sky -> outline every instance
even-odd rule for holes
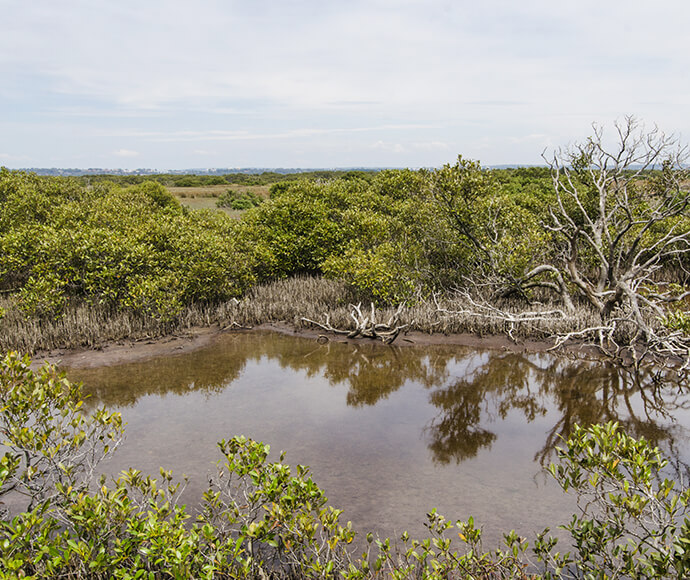
[[[581,141],[592,133],[592,122],[608,128],[628,115],[690,141],[690,2],[686,0],[470,0],[0,0],[0,166],[23,167],[184,169],[222,167],[423,167],[453,163],[458,155],[489,165],[542,163],[541,153]]]

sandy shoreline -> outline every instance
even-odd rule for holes
[[[38,352],[33,357],[33,364],[38,367],[45,362],[79,368],[92,368],[146,360],[161,356],[190,352],[212,344],[220,335],[230,332],[276,332],[286,335],[321,341],[352,343],[360,342],[379,343],[368,339],[353,339],[316,329],[296,328],[286,323],[266,323],[247,329],[220,328],[216,326],[206,327],[195,327],[181,334],[155,338],[134,340],[126,339],[110,343],[98,348],[70,349],[58,349]],[[515,343],[506,336],[501,335],[481,336],[469,334],[458,334],[426,333],[414,331],[399,336],[393,345],[397,347],[437,345],[455,345],[515,352],[545,352],[554,345],[548,341],[526,340]],[[577,351],[584,354],[581,347],[572,347],[564,351],[571,354]]]

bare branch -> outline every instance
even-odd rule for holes
[[[436,296],[433,296],[434,303],[438,314],[446,316],[455,316],[462,315],[494,320],[498,320],[506,323],[507,327],[507,333],[513,342],[517,342],[514,333],[520,324],[539,322],[543,322],[549,320],[561,320],[567,317],[566,313],[562,309],[557,309],[537,311],[524,311],[515,313],[503,310],[485,302],[478,302],[466,292],[458,291],[458,296],[470,306],[467,308],[456,310],[451,310],[441,307]]]
[[[405,305],[400,305],[397,310],[390,318],[387,324],[377,323],[375,305],[371,303],[369,317],[362,313],[362,303],[356,305],[350,304],[350,315],[355,325],[354,329],[341,329],[333,327],[330,322],[328,314],[325,314],[325,323],[321,323],[304,317],[301,320],[333,333],[347,336],[352,339],[360,337],[374,339],[379,339],[386,344],[392,344],[400,333],[405,329],[409,328],[410,324],[398,325],[397,321]]]
[[[556,151],[549,163],[556,195],[556,206],[550,209],[551,223],[546,227],[567,242],[569,250],[559,263],[550,264],[555,270],[564,271],[581,296],[600,314],[602,324],[567,334],[557,339],[557,346],[576,338],[597,336],[595,341],[602,350],[609,349],[622,324],[635,330],[628,332],[630,340],[639,341],[639,345],[628,344],[634,358],[639,349],[651,354],[650,345],[657,351],[683,357],[687,355],[687,344],[654,322],[664,317],[665,305],[671,301],[668,296],[643,291],[655,272],[672,257],[686,255],[690,250],[690,232],[687,227],[690,203],[690,193],[682,186],[689,173],[682,163],[687,157],[687,148],[680,147],[675,137],[665,135],[655,127],[648,131],[632,116],[614,124],[619,143],[610,151],[605,147],[603,127],[593,125],[593,135],[584,143]],[[526,287],[536,282],[528,275],[519,281]],[[618,355],[621,349],[614,345],[614,350]],[[690,296],[690,292],[682,292],[682,296]]]

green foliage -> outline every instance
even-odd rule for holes
[[[193,521],[185,508],[177,503],[181,486],[173,481],[171,472],[161,471],[159,480],[133,469],[127,470],[111,485],[103,485],[93,494],[68,492],[59,514],[64,530],[58,530],[50,513],[38,510],[22,514],[3,524],[0,534],[0,571],[20,570],[43,577],[71,574],[83,578],[247,578],[268,577],[271,573],[302,578],[331,578],[342,549],[340,543],[347,544],[354,535],[350,528],[337,526],[339,512],[324,508],[325,498],[301,467],[297,476],[292,476],[288,467],[280,463],[268,463],[266,446],[241,438],[221,444],[228,463],[227,470],[220,472],[222,483],[205,493],[204,510]],[[232,496],[230,507],[224,503],[230,481],[247,493],[247,498]]]
[[[409,264],[404,262],[405,255],[408,249],[388,242],[384,242],[374,248],[364,249],[358,244],[353,244],[340,255],[333,255],[324,260],[322,266],[324,273],[333,277],[347,280],[353,286],[375,301],[385,303],[398,303],[407,301],[414,295],[415,285],[409,275]]]
[[[271,185],[269,192],[269,197],[272,198],[278,197],[284,192],[290,190],[290,183],[286,181],[282,181]]]
[[[137,187],[137,192],[147,197],[159,207],[164,208],[170,208],[174,211],[179,210],[180,206],[176,200],[161,184],[149,181],[145,181],[141,185]]]
[[[271,198],[255,210],[247,213],[243,221],[245,235],[253,241],[254,247],[261,248],[265,257],[263,276],[267,278],[288,276],[300,273],[323,273],[342,278],[365,294],[384,302],[393,302],[409,298],[416,288],[415,277],[419,274],[412,267],[419,246],[420,212],[414,210],[420,204],[412,195],[418,193],[416,185],[422,181],[417,173],[408,171],[397,172],[387,171],[364,181],[357,173],[343,179],[319,182],[301,181],[273,186]],[[406,189],[401,186],[408,181],[414,185]]]
[[[214,541],[221,543],[234,542],[234,549],[240,547],[245,555],[243,567],[253,577],[271,569],[289,571],[296,576],[308,578],[330,577],[335,566],[341,567],[347,556],[345,548],[355,537],[349,523],[344,527],[339,525],[339,518],[342,512],[329,507],[324,493],[312,480],[307,467],[297,466],[294,476],[288,466],[283,463],[284,453],[276,463],[268,463],[269,446],[241,437],[235,437],[218,444],[223,457],[218,476],[205,494],[202,512],[198,517],[200,525],[213,527],[216,531]]]
[[[668,310],[666,314],[661,320],[662,325],[672,331],[679,331],[685,335],[690,337],[690,313],[684,310],[678,309]]]
[[[240,191],[230,189],[216,201],[216,206],[223,208],[227,207],[236,210],[245,210],[259,205],[262,203],[263,199],[252,191]]]
[[[181,207],[160,183],[203,185],[220,176],[129,176],[100,180],[45,179],[32,175],[4,170],[0,171],[0,289],[29,317],[58,318],[74,303],[101,304],[110,309],[125,309],[166,323],[174,321],[185,308],[196,303],[215,303],[244,294],[253,284],[301,274],[324,275],[344,280],[361,300],[385,304],[411,303],[437,293],[486,288],[493,299],[515,295],[528,301],[542,300],[551,293],[572,308],[569,293],[583,288],[560,266],[567,255],[585,278],[601,272],[599,254],[584,245],[573,254],[559,228],[546,228],[561,203],[577,232],[598,212],[597,191],[585,159],[575,159],[571,176],[579,196],[556,195],[548,168],[530,168],[488,171],[477,162],[461,158],[436,170],[387,170],[376,173],[355,171],[224,176],[225,183],[272,183],[269,200],[246,192],[231,190],[218,201],[220,205],[245,210],[239,221],[217,212],[193,212]],[[630,216],[644,218],[654,206],[655,193],[673,179],[669,169],[645,173],[629,188],[629,198],[637,200]],[[639,237],[634,247],[654,247],[672,230],[685,233],[690,226],[682,215],[656,224],[631,226],[618,241]],[[679,242],[650,267],[664,267],[675,259],[680,273],[686,260]],[[672,330],[688,332],[680,314],[671,313],[660,322]],[[612,309],[622,291],[610,295]],[[138,183],[128,188],[112,182]],[[635,260],[644,261],[649,257],[642,252]],[[653,314],[660,320],[663,308]]]
[[[9,492],[18,493],[25,497],[29,508],[41,502],[56,503],[60,488],[82,493],[87,489],[96,465],[118,445],[122,434],[121,415],[100,409],[88,416],[83,413],[80,385],[67,381],[63,374],[57,372],[54,367],[44,366],[37,372],[31,371],[29,358],[10,353],[0,360],[0,398],[2,405],[0,428],[3,438],[1,442],[5,449],[0,477],[2,481],[0,496]]]
[[[27,316],[38,316],[57,317],[62,313],[67,301],[65,290],[66,283],[62,280],[52,271],[43,271],[41,267],[37,266],[34,271],[18,294],[18,306]]]
[[[3,405],[1,430],[6,451],[0,460],[0,496],[10,497],[15,507],[17,493],[27,497],[26,510],[0,522],[0,571],[4,578],[13,574],[40,577],[117,578],[167,577],[176,578],[255,577],[284,569],[305,578],[329,578],[354,535],[349,526],[338,525],[340,511],[327,507],[325,495],[311,479],[307,468],[299,466],[295,475],[286,464],[268,461],[269,446],[239,437],[218,444],[224,458],[203,499],[202,508],[194,523],[179,501],[180,485],[163,469],[158,480],[131,468],[109,485],[103,480],[96,492],[88,489],[98,463],[118,444],[123,429],[120,416],[101,409],[85,415],[79,386],[68,381],[52,367],[46,366],[36,373],[29,369],[30,360],[11,353],[0,362],[0,382]]]
[[[675,483],[662,475],[667,462],[658,449],[643,439],[636,440],[622,432],[616,422],[603,425],[595,425],[587,429],[576,427],[567,441],[567,448],[558,450],[560,464],[551,466],[549,470],[564,490],[576,492],[581,510],[565,528],[570,532],[576,552],[574,558],[567,555],[558,561],[558,566],[572,565],[587,578],[684,578],[690,574],[690,521],[687,516],[690,490],[674,491]]]
[[[295,182],[288,188],[245,215],[242,232],[255,246],[264,248],[267,258],[263,265],[262,275],[267,278],[280,277],[302,273],[317,273],[321,271],[321,264],[329,255],[341,252],[344,242],[353,236],[358,225],[356,204],[365,192],[362,182],[341,180],[322,184],[306,181]]]
[[[351,564],[343,576],[349,580],[372,578],[393,578],[397,579],[420,578],[431,580],[445,580],[454,578],[519,579],[535,578],[526,573],[525,553],[528,547],[526,541],[513,532],[504,536],[504,547],[485,552],[482,546],[482,530],[475,526],[473,518],[453,524],[433,510],[427,514],[429,537],[422,540],[412,539],[406,531],[402,534],[398,543],[392,543],[389,538],[375,540],[370,533],[367,537],[369,548],[357,565]],[[458,543],[447,535],[450,530],[454,531],[462,549],[457,549]],[[376,549],[372,552],[372,543]]]
[[[543,228],[542,221],[546,216],[547,205],[552,199],[542,177],[524,179],[525,171],[493,172],[482,169],[479,163],[459,157],[455,165],[446,165],[427,174],[429,199],[436,211],[437,217],[446,227],[445,239],[454,243],[456,256],[455,261],[458,272],[466,277],[476,280],[480,277],[498,284],[509,283],[522,276],[550,250],[550,233]]]
[[[193,303],[218,301],[241,295],[254,281],[252,249],[236,236],[237,222],[219,212],[188,212],[160,185],[151,181],[127,188],[102,185],[87,189],[72,181],[40,179],[29,174],[1,171],[0,191],[5,201],[0,207],[0,289],[15,293],[17,303],[27,316],[58,318],[71,299],[129,309],[164,320],[172,319],[186,306]]]
[[[270,200],[244,217],[242,235],[247,237],[263,258],[259,276],[263,278],[283,277],[301,273],[322,273],[343,279],[368,298],[385,303],[408,301],[431,292],[460,286],[465,279],[491,275],[509,279],[521,276],[550,249],[550,237],[540,224],[545,215],[546,177],[526,188],[523,184],[530,179],[519,172],[511,176],[496,177],[473,162],[460,158],[457,163],[432,171],[387,170],[364,179],[356,173],[337,180],[282,182],[271,186]]]

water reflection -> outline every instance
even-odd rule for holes
[[[437,461],[445,463],[453,460],[459,462],[475,455],[480,448],[491,446],[497,435],[488,427],[514,411],[521,413],[528,424],[538,416],[545,416],[550,407],[555,407],[557,420],[547,432],[542,448],[534,456],[543,465],[552,459],[555,449],[571,432],[575,424],[586,425],[609,421],[618,421],[628,433],[636,437],[643,436],[662,449],[679,466],[687,470],[687,465],[680,455],[676,438],[687,439],[687,431],[675,421],[677,412],[688,408],[689,399],[674,373],[663,374],[658,371],[623,369],[601,362],[574,361],[547,355],[489,352],[463,376],[446,386],[432,389],[429,400],[440,412],[429,427],[430,447]]]
[[[543,464],[551,460],[555,448],[576,424],[586,425],[609,420],[619,421],[631,435],[645,437],[662,448],[678,467],[687,470],[687,459],[681,454],[682,444],[687,438],[687,428],[677,421],[678,414],[688,410],[690,402],[682,385],[672,377],[655,372],[620,369],[601,362],[573,361],[544,354],[520,354],[495,351],[480,352],[455,346],[411,347],[382,347],[378,345],[331,343],[320,345],[314,342],[267,333],[226,335],[216,346],[188,354],[107,368],[73,371],[75,376],[86,383],[86,390],[91,396],[91,405],[101,403],[113,408],[132,407],[142,397],[151,395],[205,393],[208,397],[231,388],[250,362],[274,361],[283,369],[304,373],[306,377],[319,377],[331,385],[347,387],[346,404],[354,408],[373,407],[407,384],[421,385],[428,393],[428,401],[437,414],[423,426],[423,434],[434,461],[440,464],[459,463],[474,457],[482,450],[490,450],[501,430],[500,422],[517,413],[527,425],[548,414],[551,419],[541,447],[535,454],[535,460]]]
[[[130,466],[155,474],[160,466],[191,477],[184,499],[190,506],[202,495],[217,456],[216,441],[241,433],[286,451],[288,463],[310,465],[315,480],[358,530],[369,530],[389,536],[406,529],[419,536],[424,534],[425,513],[434,507],[451,519],[473,516],[484,526],[487,545],[499,542],[503,531],[515,528],[522,535],[567,522],[577,507],[542,471],[541,465],[553,459],[554,449],[575,425],[617,419],[634,436],[644,435],[671,457],[678,474],[687,472],[690,399],[683,388],[666,377],[645,372],[636,374],[593,362],[576,362],[541,354],[528,355],[445,346],[425,347],[327,343],[272,334],[224,334],[215,344],[198,351],[137,363],[92,369],[67,369],[71,378],[84,381],[92,405],[103,404],[123,412],[128,438],[105,470],[112,475]]]

